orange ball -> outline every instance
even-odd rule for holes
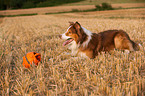
[[[41,54],[34,52],[30,52],[28,53],[23,57],[23,61],[22,65],[27,68],[30,68],[33,63],[34,65],[35,63],[36,67],[41,60]]]

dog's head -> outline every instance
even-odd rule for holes
[[[77,22],[73,23],[75,22],[69,22],[70,24],[70,26],[65,33],[61,34],[60,37],[61,39],[65,39],[66,40],[63,44],[64,46],[68,44],[71,44],[72,41],[74,41],[78,44],[79,42],[79,44],[83,43],[83,40],[84,42],[87,38],[87,35],[84,31],[80,24]]]

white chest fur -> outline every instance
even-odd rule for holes
[[[69,48],[72,52],[71,53],[74,57],[78,52],[78,47],[79,47],[77,43],[74,41],[73,40],[69,46]]]

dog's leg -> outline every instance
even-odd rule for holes
[[[78,54],[78,50],[72,50],[71,54],[72,56],[76,56]]]
[[[86,52],[86,56],[87,56],[92,59],[96,57],[95,56],[93,52],[94,51],[88,51]]]
[[[120,35],[119,35],[115,37],[114,40],[115,48],[118,49],[124,50],[135,51],[134,46],[133,47],[134,42],[125,37],[123,37]]]

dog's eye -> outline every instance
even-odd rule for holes
[[[68,33],[71,34],[70,30]]]

